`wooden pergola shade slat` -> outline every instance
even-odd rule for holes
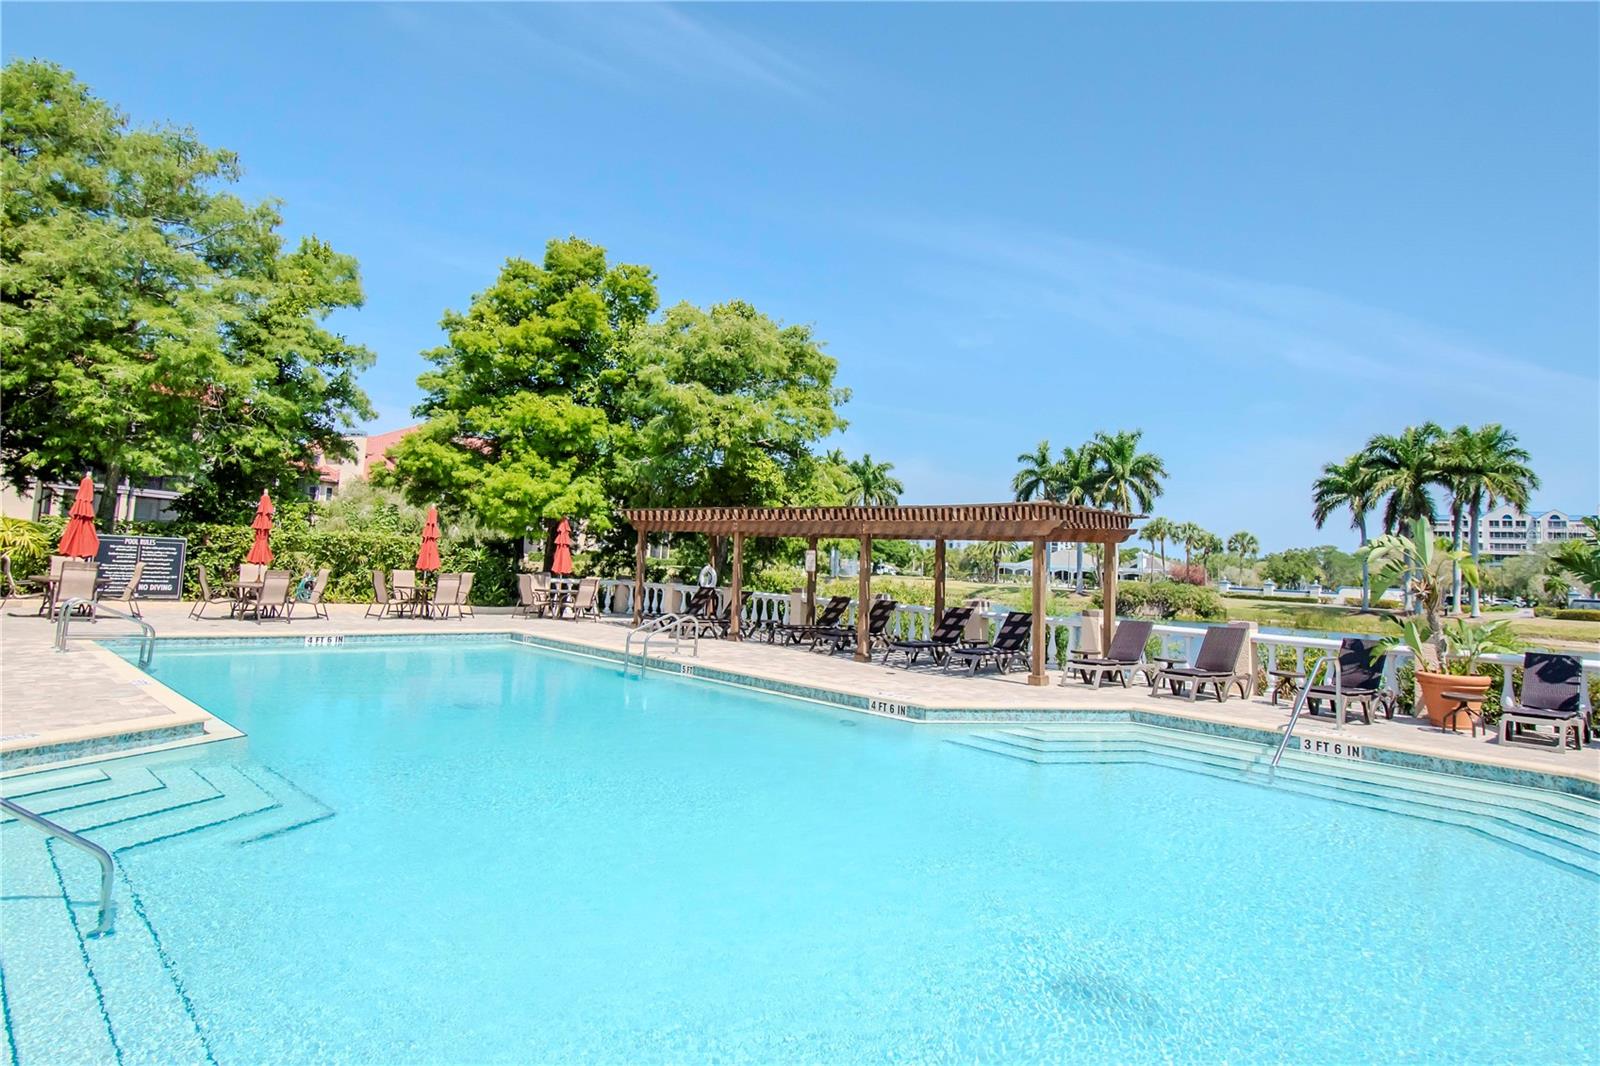
[[[860,540],[860,557],[856,659],[868,659],[867,605],[870,601],[871,541],[874,537],[935,541],[935,611],[942,611],[944,595],[943,569],[945,540],[1031,542],[1033,563],[1032,602],[1033,624],[1029,684],[1046,684],[1044,627],[1047,580],[1046,545],[1052,541],[1101,543],[1109,546],[1102,554],[1103,639],[1109,647],[1115,614],[1117,544],[1133,536],[1134,514],[1061,503],[1033,501],[1016,503],[876,507],[707,507],[628,509],[622,513],[637,532],[636,567],[633,602],[635,624],[640,621],[647,537],[651,533],[697,533],[733,537],[732,603],[741,603],[743,538],[750,536],[805,537],[812,551],[820,537]],[[814,617],[815,571],[806,574],[807,618]],[[733,610],[729,635],[739,640],[739,611]]]

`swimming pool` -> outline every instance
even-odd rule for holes
[[[911,724],[664,674],[626,680],[616,666],[500,640],[437,640],[341,646],[160,644],[153,675],[243,730],[247,738],[7,780],[7,792],[119,849],[119,931],[104,941],[62,938],[64,886],[80,932],[92,927],[92,865],[15,824],[4,827],[4,1006],[15,1061],[347,1062],[1037,1060],[1576,1061],[1597,1055],[1599,880],[1479,831],[1239,779],[1226,758],[1184,760],[1184,747],[1122,727],[1095,734]],[[1577,848],[1596,846],[1592,804],[1564,799],[1545,827]]]

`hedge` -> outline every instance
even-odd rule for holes
[[[1152,582],[1130,582],[1119,587],[1117,597],[1118,612],[1127,615],[1141,615],[1167,619],[1210,621],[1226,621],[1227,611],[1220,595],[1212,588],[1186,584],[1173,581],[1159,580]],[[1102,606],[1101,594],[1096,592],[1091,601],[1094,607]]]
[[[1600,609],[1535,607],[1534,612],[1536,617],[1576,621],[1600,622]]]

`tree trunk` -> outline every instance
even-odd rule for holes
[[[555,550],[555,540],[558,524],[557,520],[545,519],[544,524],[543,553],[543,571],[550,574]]]
[[[1364,610],[1371,608],[1371,582],[1369,557],[1363,553],[1362,558],[1362,606]],[[1366,547],[1368,539],[1367,535],[1366,516],[1364,512],[1357,517],[1359,535],[1362,549]]]
[[[105,488],[96,501],[96,525],[101,532],[112,533],[114,529],[118,496],[118,488],[122,479],[122,470],[117,464],[107,464],[103,472]]]
[[[1481,498],[1474,496],[1470,505],[1470,556],[1476,568],[1479,557],[1479,527],[1481,504]],[[1471,616],[1475,618],[1480,616],[1479,586],[1475,583],[1470,592],[1471,608]]]
[[[1462,613],[1462,572],[1458,560],[1452,563],[1452,614]],[[1461,546],[1462,520],[1462,509],[1460,500],[1452,500],[1452,550],[1459,551]]]
[[[1164,538],[1160,541],[1160,553],[1163,576],[1167,576],[1167,569],[1168,563],[1166,549],[1166,542]]]

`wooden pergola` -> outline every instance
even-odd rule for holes
[[[1103,634],[1108,646],[1114,626],[1118,544],[1132,536],[1133,514],[1075,505],[1038,501],[995,504],[873,507],[691,507],[624,510],[624,516],[637,532],[633,608],[635,625],[641,620],[648,535],[655,533],[695,533],[732,538],[730,590],[733,605],[729,637],[740,640],[739,605],[742,599],[742,557],[744,538],[753,536],[805,538],[812,553],[821,538],[855,539],[859,545],[858,600],[855,659],[869,660],[868,609],[871,599],[871,547],[873,538],[931,540],[934,544],[934,616],[941,617],[945,604],[945,553],[947,540],[1032,543],[1032,636],[1029,684],[1045,685],[1045,608],[1048,577],[1047,544],[1054,542],[1098,543],[1107,546],[1102,555]],[[806,571],[806,621],[815,619],[815,566]]]

